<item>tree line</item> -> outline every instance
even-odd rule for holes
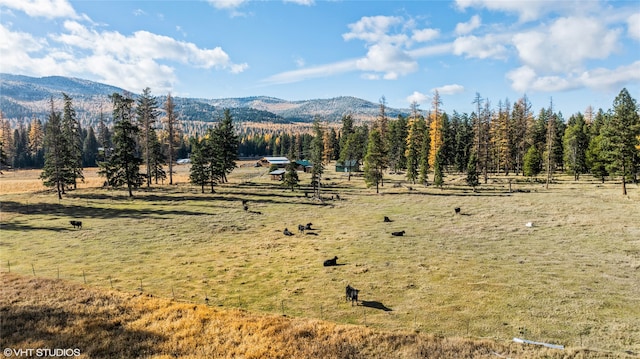
[[[448,173],[466,173],[467,183],[474,187],[488,180],[489,174],[536,176],[546,172],[545,182],[549,184],[554,173],[563,172],[571,174],[577,181],[583,174],[590,174],[603,181],[609,176],[621,176],[624,192],[628,181],[636,182],[639,168],[640,130],[637,102],[623,88],[608,111],[587,109],[584,114],[578,112],[566,120],[553,107],[553,102],[535,114],[526,95],[512,103],[507,99],[498,102],[497,108],[477,93],[474,99],[475,111],[470,114],[444,111],[440,95],[435,91],[429,111],[422,111],[416,103],[411,104],[410,114],[387,117],[385,98],[381,98],[378,117],[371,123],[357,123],[350,115],[342,116],[339,126],[329,126],[319,118],[315,118],[311,128],[298,132],[246,127],[234,128],[229,111],[215,125],[211,122],[202,135],[195,134],[189,139],[180,132],[176,114],[168,115],[167,103],[171,102],[170,94],[162,109],[165,115],[160,122],[157,101],[146,88],[135,102],[130,96],[112,94],[114,127],[110,129],[101,117],[97,131],[80,129],[69,97],[64,95],[64,109],[58,121],[53,106],[46,124],[34,119],[26,127],[22,125],[12,132],[7,121],[1,120],[2,139],[0,153],[3,163],[17,167],[26,162],[43,164],[48,178],[47,153],[55,150],[55,145],[45,140],[47,127],[61,127],[58,131],[74,138],[67,140],[69,162],[80,168],[100,164],[109,186],[121,186],[124,180],[135,185],[161,181],[167,178],[163,166],[173,164],[176,158],[191,156],[196,173],[191,173],[192,182],[201,186],[223,182],[231,169],[230,160],[214,159],[219,154],[218,142],[229,139],[234,145],[222,144],[227,157],[271,155],[286,156],[291,159],[308,159],[315,163],[312,184],[317,189],[324,166],[333,161],[343,162],[350,174],[362,165],[366,182],[377,189],[384,184],[384,172],[404,172],[409,183],[442,186]],[[129,140],[128,148],[135,148],[135,157],[143,161],[147,172],[135,179],[119,173],[116,168],[134,166],[115,144]],[[73,186],[82,173],[68,165],[62,177],[69,177],[61,188]],[[172,124],[168,125],[167,118],[172,118]]]

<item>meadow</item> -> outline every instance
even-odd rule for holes
[[[628,196],[621,196],[620,183],[558,178],[549,186],[515,176],[494,178],[474,191],[463,185],[463,176],[448,175],[444,189],[407,184],[401,175],[387,175],[380,194],[364,186],[362,179],[329,170],[324,174],[323,201],[305,196],[305,187],[292,192],[271,181],[265,168],[254,168],[248,163],[232,172],[229,183],[216,187],[216,193],[200,193],[200,189],[186,183],[188,167],[178,166],[177,185],[159,185],[137,191],[131,200],[124,191],[102,189],[94,170],[85,170],[86,182],[59,201],[53,193],[42,188],[36,171],[7,172],[0,177],[0,264],[1,272],[64,280],[117,291],[143,293],[183,303],[347,324],[365,325],[376,330],[421,332],[438,337],[459,337],[507,342],[516,337],[621,356],[640,351],[640,188],[631,184]],[[352,306],[343,299],[347,283],[360,290],[361,305]],[[313,223],[315,235],[297,233],[297,224]],[[322,260],[338,256],[338,267],[322,267]],[[70,227],[71,218],[84,222],[81,231]],[[390,236],[392,231],[406,230],[404,237]],[[283,236],[284,227],[294,232],[295,236]],[[242,200],[248,201],[249,211],[243,211]],[[307,175],[301,174],[303,186],[309,183]],[[383,217],[388,215],[394,222],[384,224]],[[462,208],[457,216],[454,207]]]

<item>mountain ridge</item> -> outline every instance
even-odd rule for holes
[[[267,122],[282,123],[311,122],[316,118],[329,122],[339,122],[344,115],[351,115],[355,120],[369,121],[375,118],[379,112],[380,105],[366,100],[351,96],[339,96],[326,99],[288,100],[267,96],[249,96],[233,98],[198,98],[174,97],[177,112],[181,114],[181,121],[215,122],[223,116],[224,109],[229,109],[237,122]],[[71,96],[78,116],[83,122],[90,124],[97,123],[101,113],[110,121],[110,103],[108,96],[115,92],[122,93],[127,91],[118,87],[81,78],[58,76],[34,77],[14,74],[0,73],[0,108],[3,113],[3,117],[17,122],[23,119],[35,117],[45,119],[50,110],[50,99],[53,98],[56,107],[60,107],[57,102],[63,92]],[[386,108],[386,113],[390,118],[408,114],[409,110],[403,109]],[[160,109],[167,96],[156,96]],[[139,94],[132,94],[135,98]]]

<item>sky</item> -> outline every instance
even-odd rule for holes
[[[429,110],[436,90],[445,112],[472,113],[475,108],[473,101],[477,94],[494,109],[527,95],[535,113],[551,106],[566,118],[589,107],[607,111],[625,86],[635,100],[640,101],[640,1],[554,0],[361,1],[353,0],[276,0],[142,1],[0,0],[0,72],[39,77],[56,75],[82,78],[110,84],[138,94],[148,86],[154,95],[205,98],[268,96],[294,101],[352,95],[378,104],[383,98],[388,107],[409,108],[413,101],[423,110]]]

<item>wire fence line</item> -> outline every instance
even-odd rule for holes
[[[197,294],[188,294],[183,288],[172,285],[167,289],[157,291],[158,285],[153,285],[153,280],[139,276],[135,278],[123,280],[94,271],[80,270],[76,273],[61,273],[59,266],[52,268],[41,268],[32,263],[27,267],[13,265],[9,259],[6,264],[6,272],[29,276],[61,280],[69,280],[73,282],[125,292],[137,291],[161,298],[170,299],[180,303],[202,304],[214,307],[224,307],[230,309],[252,310],[257,312],[275,314],[289,317],[312,318],[346,324],[362,325],[383,330],[408,330],[418,332],[427,331],[425,323],[433,322],[436,318],[428,313],[418,310],[393,314],[398,320],[390,322],[387,316],[380,320],[381,307],[364,301],[354,306],[342,295],[336,295],[329,300],[313,306],[306,304],[306,300],[292,293],[284,294],[266,304],[251,306],[239,295],[228,295],[222,298],[216,296],[215,291],[208,288]],[[450,320],[447,327],[428,331],[428,333],[440,337],[458,337],[476,339],[509,340],[515,336],[536,338],[543,336],[544,329],[533,325],[514,327],[510,335],[505,335],[505,322],[499,322],[488,324],[486,320],[477,323],[471,318],[454,320],[453,326]],[[561,343],[568,346],[593,349],[607,347],[606,339],[591,334],[587,329],[576,329],[568,342]],[[385,312],[393,312],[391,308],[383,307]]]

